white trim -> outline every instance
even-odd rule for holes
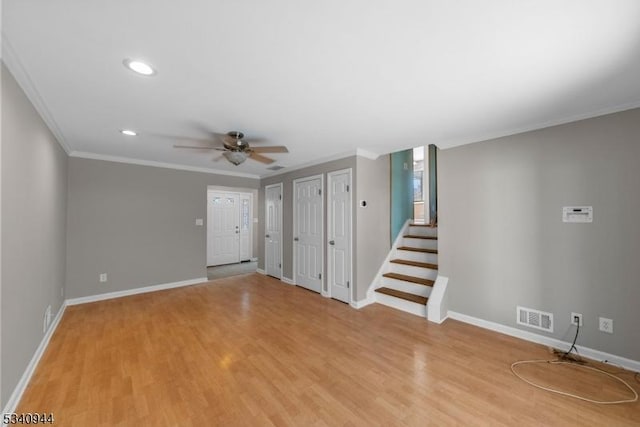
[[[61,147],[68,155],[71,151],[70,147],[65,138],[64,134],[47,107],[43,99],[30,76],[26,70],[13,47],[4,32],[2,32],[2,59],[5,64],[37,111]]]
[[[204,173],[257,179],[261,179],[258,175],[246,173],[237,172],[208,168],[183,165],[171,163],[167,163],[148,160],[137,159],[125,157],[108,155],[77,151],[73,151],[68,155],[71,157],[105,161],[154,167],[170,169],[181,170]]]
[[[409,225],[412,221],[412,219],[407,219],[405,223],[399,232],[387,256],[381,265],[376,275],[370,284],[367,290],[366,295],[367,295],[366,299],[375,301],[375,290],[381,282],[382,276],[386,271],[390,261],[396,254],[396,249],[403,243],[403,239],[405,234],[409,227]]]
[[[296,284],[294,280],[283,276],[280,280],[285,283],[289,285],[293,285],[295,286]]]
[[[449,318],[507,335],[528,341],[560,349],[566,351],[571,347],[571,343],[508,326],[493,322],[477,318],[449,310],[448,315]],[[600,361],[606,360],[611,363],[636,372],[640,372],[640,361],[633,360],[586,347],[576,345],[581,356]]]
[[[66,301],[66,305],[75,305],[123,297],[139,294],[188,286],[208,282],[208,280],[205,276],[204,278],[200,278],[175,282],[148,286],[135,288],[127,290],[106,293],[83,297],[73,298]]]
[[[248,261],[252,262],[256,262],[258,261],[258,257],[253,257]]]
[[[265,226],[265,235],[268,222],[266,217],[268,212],[267,205],[267,196],[266,198],[267,189],[272,188],[279,187],[280,191],[280,216],[279,214],[280,222],[279,226],[280,234],[280,274],[279,279],[282,280],[283,274],[283,239],[284,235],[283,224],[283,220],[284,190],[283,182],[271,184],[265,186],[265,195],[264,199],[265,207],[265,220],[264,218]],[[266,241],[265,242],[265,273],[266,271]]]
[[[367,298],[365,298],[365,299],[357,301],[352,301],[350,304],[351,307],[355,309],[360,309],[364,307],[372,304],[375,303],[375,299]]]
[[[446,291],[449,279],[449,278],[438,274],[427,302],[427,319],[431,322],[441,324],[448,316],[448,300],[446,297]]]
[[[8,400],[3,410],[3,413],[14,413],[30,381],[32,376],[35,371],[40,360],[49,344],[50,340],[58,326],[61,319],[68,304],[64,301],[52,322],[21,377]]]
[[[292,213],[293,217],[292,226],[292,265],[293,284],[297,284],[296,255],[296,244],[295,240],[298,225],[296,220],[297,216],[296,213],[297,209],[296,196],[296,185],[302,182],[320,179],[321,199],[321,262],[323,278],[321,280],[321,286],[320,290],[321,294],[325,290],[326,274],[324,270],[325,262],[324,258],[325,242],[325,232],[324,228],[325,214],[325,205],[324,201],[326,196],[324,182],[324,174],[318,174],[312,176],[294,179],[292,183]]]
[[[353,203],[355,190],[353,187],[353,178],[352,167],[333,171],[327,173],[327,206],[330,206],[330,196],[332,192],[332,187],[331,183],[334,176],[346,173],[348,174],[350,199],[349,208],[349,214],[350,234],[348,247],[350,265],[349,266],[349,279],[350,289],[348,293],[348,304],[355,300],[355,292],[356,286],[353,281],[353,268],[354,264],[353,253],[353,245],[355,229],[353,217],[354,219]],[[327,253],[327,262],[326,281],[327,285],[326,290],[328,297],[332,297],[329,270],[330,272],[331,258],[328,247],[329,235],[331,228],[331,213],[329,212],[327,216],[327,228],[325,238],[325,245]]]
[[[265,175],[261,175],[261,179],[264,179],[274,177],[281,175],[286,174],[293,171],[317,165],[356,156],[355,150],[350,150],[352,151],[342,152],[334,155],[323,157],[313,161],[301,164],[296,166],[286,167],[277,171],[271,172]]]
[[[372,151],[359,148],[357,148],[356,151],[356,155],[362,157],[372,160],[377,160],[380,155]]]
[[[266,275],[266,271],[263,269],[257,268],[256,271],[257,273],[262,275]]]

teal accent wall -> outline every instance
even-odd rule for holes
[[[397,236],[407,219],[413,218],[413,184],[412,180],[413,162],[413,150],[409,149],[404,151],[396,152],[391,154],[391,242],[394,242]]]

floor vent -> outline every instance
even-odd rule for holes
[[[517,322],[518,324],[545,331],[549,332],[553,332],[553,314],[533,309],[517,306]]]

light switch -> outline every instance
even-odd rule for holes
[[[198,226],[203,226],[203,219],[201,218],[197,218],[195,221],[195,225]]]

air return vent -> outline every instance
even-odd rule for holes
[[[282,166],[276,165],[274,166],[269,167],[266,169],[275,171],[285,168]]]
[[[517,306],[517,322],[518,324],[545,331],[549,332],[553,332],[553,314],[533,309]]]

